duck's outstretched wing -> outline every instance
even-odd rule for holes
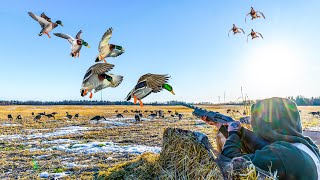
[[[165,75],[153,74],[149,73],[140,77],[139,81],[138,79],[138,85],[141,82],[145,81],[147,86],[148,87],[152,89],[152,92],[156,93],[161,91],[163,89],[163,85],[167,83],[170,77],[166,74]]]
[[[229,30],[228,34],[228,38],[230,33],[233,29],[230,29],[232,30]]]
[[[108,45],[109,43],[109,41],[112,36],[112,31],[113,31],[112,27],[110,28],[106,31],[102,37],[101,41],[100,41],[98,49],[100,53],[101,49],[102,49]]]
[[[256,33],[260,36],[261,36],[262,39],[264,39],[261,33],[257,32]]]
[[[247,42],[248,44],[248,39],[251,34],[248,34],[247,38]]]
[[[66,39],[71,43],[73,43],[71,42],[75,39],[74,38],[67,34],[59,33],[53,33],[55,36]]]
[[[48,21],[49,22],[51,22],[51,18],[49,18],[44,12],[39,16],[41,17]]]
[[[238,28],[244,33],[242,34],[245,34],[244,30],[242,28]]]
[[[75,38],[77,39],[81,39],[82,30],[80,30],[77,34]]]
[[[83,80],[83,84],[86,83],[89,78],[93,75],[98,74],[102,74],[107,72],[111,70],[111,68],[112,70],[114,66],[113,64],[105,63],[98,63],[94,65],[89,68],[86,73]]]
[[[28,12],[29,16],[31,17],[40,24],[41,28],[45,28],[48,24],[49,25],[50,22],[49,22],[45,19],[42,17],[36,15],[31,12]]]
[[[247,23],[246,19],[248,18],[246,17],[250,15],[250,13],[248,13],[245,18],[245,23]]]
[[[258,11],[257,12],[258,14],[259,12],[264,19],[265,19],[265,16],[262,12]]]

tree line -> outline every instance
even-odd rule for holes
[[[0,100],[0,105],[135,105],[131,102],[125,101],[107,101],[87,100],[75,100],[53,101],[20,101],[14,100],[8,101]],[[287,97],[289,99],[293,100],[297,105],[302,106],[320,106],[320,97],[315,97],[307,98],[303,96],[300,95],[295,97],[291,96]],[[187,102],[181,101],[174,101],[160,102],[154,101],[156,102],[145,103],[145,105],[162,106],[170,105],[171,106],[184,104]],[[221,104],[222,105],[249,105],[254,103],[258,100],[255,101],[253,100],[249,100],[245,102],[232,102]],[[211,105],[215,103],[206,102],[203,102],[199,103],[190,103],[193,104],[202,104]]]

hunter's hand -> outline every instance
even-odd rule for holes
[[[228,128],[228,132],[235,131],[239,131],[241,127],[241,125],[239,121],[235,121],[230,123],[229,122]]]
[[[202,116],[201,119],[202,120],[208,124],[216,126],[219,130],[222,125],[221,123],[214,122],[209,120],[208,118],[207,120],[207,116]]]

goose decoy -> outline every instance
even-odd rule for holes
[[[152,113],[147,117],[151,117],[149,118],[154,119],[156,116],[157,118],[157,115],[153,113]]]
[[[96,116],[90,119],[91,120],[97,120],[97,121],[103,118],[105,120],[106,120],[104,116],[98,116],[100,115]]]
[[[36,121],[41,119],[42,115],[38,114],[39,115],[35,116],[34,120]]]
[[[55,119],[55,116],[52,114],[47,114],[45,115],[48,119],[53,118]]]
[[[73,116],[71,115],[67,112],[66,111],[66,116],[69,120],[72,119]]]
[[[136,113],[134,117],[137,122],[140,121],[141,121],[140,116],[137,114]]]
[[[59,114],[57,112],[53,112],[50,114],[54,115]]]
[[[11,114],[8,114],[8,120],[13,120],[13,118]]]
[[[241,33],[245,34],[244,30],[241,28],[235,26],[237,25],[233,24],[233,26],[231,30],[229,30],[228,34],[228,38],[231,31],[233,32],[233,35],[243,32]]]
[[[257,38],[261,37],[263,40],[263,37],[261,33],[257,32],[256,32],[252,29],[250,34],[248,34],[247,39],[247,43],[248,41],[249,36],[253,37],[252,38],[252,40],[256,38]]]
[[[74,116],[76,119],[79,118],[80,114],[79,116],[79,113],[75,114]]]
[[[16,118],[16,120],[22,120],[22,116],[20,115],[19,114]]]
[[[258,11],[255,11],[253,7],[251,7],[251,11],[246,15],[245,22],[248,22],[246,20],[247,16],[251,15],[249,16],[251,16],[251,20],[253,20],[257,18],[261,18],[261,15],[265,20],[265,16],[262,12]]]
[[[59,33],[54,33],[55,36],[62,38],[69,40],[68,41],[71,45],[71,51],[70,55],[75,58],[78,57],[80,57],[80,51],[82,47],[82,46],[86,46],[87,48],[91,48],[90,47],[87,42],[86,42],[80,37],[82,33],[81,29],[77,34],[75,38],[74,38],[67,34]]]
[[[99,44],[98,50],[99,52],[99,54],[96,59],[95,62],[98,62],[104,60],[104,62],[106,62],[105,58],[110,57],[115,57],[119,56],[125,52],[124,48],[118,45],[110,44],[109,43],[110,37],[111,39],[113,29],[111,28],[109,28],[104,34]]]
[[[124,118],[122,114],[117,114],[116,117],[119,118]]]
[[[39,23],[42,29],[38,35],[41,36],[43,35],[41,34],[47,34],[47,35],[50,39],[51,37],[49,33],[51,31],[58,26],[58,25],[63,26],[62,22],[59,20],[55,21],[57,22],[52,22],[50,18],[48,17],[43,13],[39,16],[36,15],[31,12],[28,12],[29,16],[33,18],[33,19]]]
[[[143,107],[143,104],[141,100],[149,95],[153,92],[154,93],[160,92],[163,89],[165,89],[172,93],[174,96],[175,94],[171,85],[168,84],[169,77],[168,75],[164,75],[152,74],[148,73],[140,77],[136,85],[129,93],[126,98],[127,102],[128,101],[132,98],[134,98],[134,103],[135,105],[138,99],[139,102],[141,107]]]
[[[89,91],[90,93],[89,99],[90,98],[91,100],[92,96],[92,90],[95,89],[95,93],[105,88],[110,87],[117,87],[122,81],[124,76],[120,76],[112,74],[106,74],[106,72],[110,71],[114,66],[114,65],[106,63],[97,63],[89,68],[86,73],[84,77],[80,91],[82,97],[86,96]]]

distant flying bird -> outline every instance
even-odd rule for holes
[[[63,26],[62,22],[59,20],[58,20],[55,22],[51,22],[51,19],[48,17],[43,13],[39,16],[36,15],[31,12],[28,12],[28,13],[33,19],[39,23],[42,29],[38,35],[41,36],[43,35],[41,34],[48,34],[46,35],[50,38],[52,37],[49,34],[49,32],[58,26],[58,25]]]
[[[231,30],[229,30],[228,34],[228,38],[231,31],[233,32],[233,35],[240,33],[241,33],[241,30],[243,34],[245,34],[244,30],[241,28],[235,26],[237,25],[233,24],[233,26]]]
[[[143,104],[141,100],[153,92],[153,93],[157,93],[161,91],[163,89],[165,89],[172,93],[174,96],[175,94],[171,85],[167,84],[170,77],[167,75],[161,75],[148,73],[140,77],[136,85],[129,93],[126,98],[127,102],[128,101],[132,98],[134,98],[134,103],[135,105],[138,99],[139,102],[141,107],[143,107]]]
[[[105,58],[110,57],[116,57],[124,53],[126,51],[122,47],[118,45],[110,44],[109,43],[110,37],[111,39],[113,29],[111,28],[109,28],[104,34],[99,44],[98,51],[99,49],[99,54],[96,59],[95,62],[98,62],[104,60],[104,62],[106,62]]]
[[[247,16],[251,15],[249,16],[251,16],[251,20],[253,20],[257,18],[261,18],[261,15],[265,20],[265,16],[262,12],[258,11],[256,11],[252,8],[254,7],[251,7],[251,11],[246,15],[245,22],[248,22],[246,20]]]
[[[91,48],[90,47],[87,42],[86,42],[80,37],[82,33],[81,29],[77,34],[75,38],[74,38],[67,34],[59,33],[54,33],[55,36],[63,38],[68,40],[68,41],[71,45],[71,51],[70,55],[75,58],[80,56],[80,51],[83,45],[89,48]]]
[[[256,38],[257,38],[261,37],[263,40],[263,37],[261,33],[257,32],[256,32],[252,29],[250,34],[248,34],[247,39],[247,43],[248,41],[248,37],[251,36],[252,38],[252,40]]]
[[[113,64],[103,63],[97,63],[89,68],[86,73],[84,77],[80,91],[82,97],[86,96],[89,91],[90,93],[89,99],[90,98],[91,100],[92,96],[92,90],[95,89],[95,93],[107,87],[117,87],[122,81],[123,77],[111,74],[106,74],[107,72],[111,70],[114,66]]]

